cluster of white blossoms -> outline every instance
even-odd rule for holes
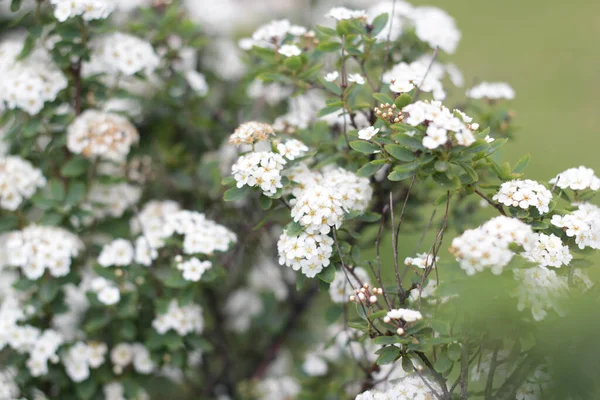
[[[425,57],[408,64],[403,62],[396,65],[390,70],[384,73],[382,80],[388,84],[391,91],[395,93],[405,93],[417,88],[423,92],[432,93],[434,100],[444,100],[446,96],[441,80],[445,74],[445,70],[439,64],[434,68],[430,68],[431,60]]]
[[[285,230],[280,237],[277,245],[279,257],[279,264],[289,266],[295,271],[301,270],[302,273],[308,277],[314,277],[326,267],[330,264],[330,258],[332,254],[334,242],[332,238],[327,235],[321,234],[310,234],[303,232],[296,236],[288,235]]]
[[[295,139],[289,139],[283,142],[277,143],[276,147],[278,152],[285,158],[289,160],[294,160],[305,155],[309,150],[309,149],[304,143],[299,140]]]
[[[53,101],[57,98],[58,93],[67,87],[68,83],[67,79],[53,61],[49,53],[44,48],[37,48],[23,60],[16,60],[24,46],[25,36],[10,36],[0,43],[0,102],[10,109],[19,108],[31,115],[36,115],[41,111],[45,103]],[[0,109],[4,107],[0,103]]]
[[[91,285],[91,290],[96,293],[98,300],[102,303],[109,306],[118,303],[120,300],[120,291],[115,283],[102,277],[97,277],[92,280]]]
[[[150,374],[154,369],[154,364],[150,357],[150,354],[147,348],[141,343],[120,343],[112,348],[110,354],[110,359],[113,364],[113,371],[117,374],[121,374],[124,368],[132,364],[136,372],[143,374]]]
[[[17,375],[17,371],[11,367],[12,368],[0,369],[0,400],[9,400],[18,399],[20,394],[19,387],[15,381]]]
[[[130,241],[123,239],[116,239],[111,242],[103,246],[100,254],[97,260],[100,265],[104,267],[117,266],[121,267],[130,265],[133,261],[135,252],[132,244]]]
[[[597,177],[592,169],[581,166],[577,168],[571,168],[558,174],[556,177],[550,180],[550,184],[554,184],[562,189],[581,190],[589,189],[595,191],[600,190],[600,178]]]
[[[58,21],[63,22],[72,17],[81,16],[86,21],[101,19],[105,19],[116,9],[116,2],[113,0],[50,0],[50,3],[55,6],[54,15]]]
[[[86,110],[74,120],[67,130],[67,148],[72,152],[76,154],[82,154],[88,158],[94,158],[99,157],[116,161],[123,161],[129,153],[131,146],[139,141],[139,135],[137,129],[125,117],[115,114],[94,110]]]
[[[538,267],[514,270],[514,277],[520,283],[514,295],[518,301],[518,310],[522,311],[526,308],[531,309],[532,316],[537,322],[545,318],[549,310],[553,310],[562,315],[561,303],[567,294],[568,290],[568,283],[566,277],[558,276],[555,271],[542,266]]]
[[[544,395],[552,383],[552,377],[546,370],[548,366],[540,365],[517,390],[515,394],[515,400],[543,400]]]
[[[204,326],[204,320],[202,314],[202,306],[195,304],[191,304],[181,307],[178,305],[177,300],[172,300],[169,305],[167,312],[156,316],[152,323],[152,327],[160,334],[164,334],[172,329],[181,336],[185,336],[191,333],[202,333]]]
[[[438,397],[436,395],[439,391],[439,387],[433,380],[421,375],[409,375],[396,382],[391,388],[384,392],[373,390],[366,391],[356,396],[355,400],[432,400]],[[435,392],[432,388],[436,388]]]
[[[488,82],[483,82],[468,90],[466,94],[467,97],[475,99],[484,99],[497,100],[504,99],[511,100],[515,98],[515,91],[509,84],[501,82],[490,83]]]
[[[392,320],[402,320],[408,323],[415,322],[423,318],[422,314],[418,311],[407,309],[399,308],[401,309],[393,309],[388,312],[384,318],[384,322],[388,323]]]
[[[86,76],[101,73],[112,75],[116,75],[121,74],[126,76],[130,76],[143,71],[147,76],[153,73],[160,63],[160,59],[149,42],[132,35],[119,32],[115,32],[100,37],[91,43],[92,51],[90,62],[85,64],[83,70]]]
[[[27,278],[33,280],[39,279],[47,269],[52,276],[57,277],[65,276],[69,273],[72,259],[78,256],[83,247],[81,240],[75,235],[60,227],[53,227],[30,225],[22,230],[11,232],[0,251],[6,251],[7,257],[7,265],[19,268]]]
[[[300,394],[301,388],[300,384],[296,380],[295,378],[288,376],[278,376],[264,379],[257,384],[256,390],[261,400],[271,400],[294,399]]]
[[[180,211],[181,208],[177,202],[168,200],[163,201],[155,200],[148,201],[138,214],[130,219],[130,225],[132,233],[137,234],[141,233],[143,238],[149,241],[152,247],[157,248],[164,246],[165,233],[164,229],[167,215]]]
[[[532,180],[527,179],[525,180],[515,180],[504,182],[497,193],[493,196],[493,200],[505,205],[517,208],[526,209],[530,207],[535,207],[541,215],[549,212],[549,205],[552,198],[552,193],[544,185]]]
[[[93,214],[86,217],[81,221],[85,224],[108,217],[119,218],[125,213],[125,211],[137,203],[141,196],[141,189],[137,186],[126,183],[107,184],[93,183],[89,190],[86,201],[82,204],[81,208]]]
[[[39,169],[35,168],[30,162],[17,156],[0,156],[0,209],[16,210],[23,201],[33,196],[37,189],[46,186],[46,180]]]
[[[303,226],[310,235],[315,233],[326,234],[330,232],[332,227],[339,228],[343,220],[345,211],[341,201],[341,196],[334,186],[327,186],[317,185],[308,188],[298,197],[291,211],[291,216],[293,220]]]
[[[469,276],[489,268],[495,274],[500,274],[505,266],[511,261],[515,253],[508,247],[513,243],[523,247],[526,252],[530,251],[537,240],[530,226],[514,218],[500,216],[492,219],[475,229],[468,230],[453,240],[449,251],[455,256],[461,267]]]
[[[370,284],[369,275],[365,269],[360,267],[353,268],[353,273],[348,273],[343,271],[336,274],[334,279],[331,283],[329,289],[330,298],[335,303],[344,303],[348,302],[351,295],[355,294],[355,290],[362,287],[365,284]]]
[[[282,155],[276,153],[262,151],[264,152],[253,152],[240,156],[237,161],[232,167],[232,173],[236,182],[237,187],[240,188],[246,185],[252,187],[258,186],[266,196],[274,195],[278,189],[283,187],[281,180],[281,173],[286,162]]]
[[[195,257],[193,257],[188,260],[181,262],[177,264],[177,268],[182,271],[182,275],[183,279],[194,282],[198,282],[206,271],[212,267],[212,263],[209,261],[202,261]]]
[[[425,123],[427,124],[426,133],[422,142],[423,146],[429,149],[435,149],[446,144],[451,138],[450,132],[452,132],[457,144],[463,146],[469,146],[475,142],[475,138],[472,131],[478,129],[479,124],[471,124],[472,119],[458,110],[452,112],[438,101],[418,101],[418,102],[410,104],[403,108],[403,112],[409,115],[404,119],[405,123],[415,127]]]
[[[541,233],[535,235],[535,240],[530,250],[523,254],[529,260],[545,267],[553,267],[558,268],[564,265],[568,265],[573,258],[569,251],[569,247],[563,244],[560,238],[554,235],[555,234],[548,235]]]
[[[435,257],[435,261],[432,254],[428,253],[420,253],[415,257],[406,257],[403,263],[407,266],[413,266],[422,269],[433,267],[439,260],[439,257]]]
[[[87,342],[78,341],[67,350],[62,357],[62,363],[64,364],[67,375],[75,382],[81,382],[89,378],[90,374],[90,369],[97,369],[105,362],[105,358],[108,348],[105,343],[92,341],[85,343]]]
[[[240,47],[245,50],[249,50],[254,46],[260,47],[275,48],[279,47],[287,36],[298,37],[306,34],[308,30],[304,27],[291,24],[289,20],[285,19],[281,20],[275,20],[259,27],[253,34],[251,38],[242,39],[239,43]]]
[[[60,360],[57,355],[58,349],[64,342],[64,338],[57,332],[51,329],[49,329],[44,331],[36,337],[29,350],[30,357],[27,359],[26,365],[31,375],[37,377],[45,375],[48,373],[48,362],[56,363]]]
[[[569,214],[563,216],[557,215],[553,215],[551,221],[553,225],[563,229],[568,237],[574,237],[576,243],[581,250],[587,247],[594,249],[600,249],[600,208],[592,204],[586,203],[578,204],[578,209]]]
[[[258,293],[244,288],[240,288],[231,293],[227,298],[223,310],[226,317],[226,326],[235,332],[239,333],[246,332],[250,327],[253,319],[263,312],[264,306]]]
[[[301,55],[302,51],[298,46],[290,44],[284,44],[279,48],[278,53],[283,55],[286,57],[291,57]]]
[[[368,17],[366,10],[352,10],[345,7],[334,7],[325,15],[326,17],[336,19],[334,20],[340,21],[350,19],[362,19],[366,20]]]
[[[240,125],[229,138],[229,143],[233,145],[248,144],[252,144],[260,141],[265,140],[274,135],[274,131],[272,126],[266,123],[251,121],[252,122],[247,122]]]

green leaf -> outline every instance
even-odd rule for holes
[[[325,52],[332,52],[340,50],[342,48],[342,44],[338,42],[330,41],[325,41],[320,43],[317,47],[318,50]]]
[[[472,166],[471,166],[466,163],[462,162],[458,164],[463,168],[463,169],[469,176],[472,180],[472,182],[474,182],[478,181],[478,175],[477,173]]]
[[[388,346],[380,349],[376,352],[379,356],[375,363],[378,365],[382,365],[389,364],[395,361],[400,355],[400,349],[395,346]]]
[[[85,182],[77,181],[70,183],[66,196],[65,201],[66,205],[74,205],[80,203],[84,198],[86,194],[87,188]]]
[[[136,331],[137,331],[134,323],[130,320],[127,320],[123,322],[119,331],[120,336],[121,336],[126,340],[131,340],[135,339]]]
[[[17,58],[17,60],[21,60],[27,57],[32,51],[35,47],[35,43],[42,33],[43,27],[41,24],[40,26],[36,26],[30,27],[28,36],[26,38],[22,49],[20,53]],[[11,6],[12,9],[12,3]]]
[[[379,15],[375,18],[371,24],[371,28],[370,32],[371,36],[377,36],[385,27],[388,21],[389,17],[387,13],[382,13],[384,14]]]
[[[22,0],[12,0],[10,5],[10,9],[12,12],[16,12],[20,9],[22,2]]]
[[[64,201],[65,197],[65,188],[63,182],[57,179],[52,179],[49,184],[50,187],[50,191],[52,195],[52,198],[58,202],[60,202]]]
[[[409,94],[405,93],[403,93],[403,94],[397,97],[394,103],[397,107],[400,111],[401,110],[408,105],[412,103],[412,98]]]
[[[3,232],[7,232],[17,228],[19,220],[17,216],[11,215],[5,215],[0,218],[0,233]]]
[[[372,154],[378,151],[380,151],[380,147],[378,145],[362,140],[356,140],[349,143],[351,148],[362,153],[367,154]]]
[[[84,381],[76,384],[75,387],[77,394],[78,398],[85,400],[91,399],[94,395],[97,389],[98,385],[95,379],[89,378]]]
[[[288,223],[284,229],[289,236],[296,236],[300,234],[303,231],[304,227],[297,222],[293,221],[289,223]]]
[[[22,130],[24,137],[29,138],[36,137],[39,133],[41,125],[41,121],[38,119],[33,119],[28,121],[23,125]]]
[[[441,353],[438,358],[434,365],[436,371],[441,373],[445,373],[451,369],[453,365],[453,361],[451,360],[450,359],[446,353]]]
[[[240,188],[236,187],[231,188],[227,190],[224,194],[224,200],[228,202],[235,201],[239,200],[245,197],[250,191],[250,187],[246,185]]]
[[[339,106],[329,106],[325,107],[320,110],[319,111],[317,115],[318,117],[322,117],[328,115],[332,113],[337,112],[342,109],[342,107],[338,105]]]
[[[447,353],[450,360],[454,361],[458,361],[461,357],[461,346],[458,344],[451,344],[448,348],[448,349]]]
[[[343,308],[338,305],[330,305],[326,310],[325,315],[325,319],[328,324],[332,324],[336,322],[342,314],[343,312]]]
[[[376,338],[372,341],[376,344],[381,345],[389,345],[393,344],[398,343],[398,336],[381,336]]]
[[[526,168],[529,163],[530,159],[530,154],[527,154],[519,160],[515,166],[512,171],[514,173],[520,173]]]
[[[325,282],[329,283],[333,282],[334,278],[335,278],[336,270],[332,263],[331,264],[323,269],[317,276],[319,279]]]
[[[403,370],[408,373],[414,373],[414,366],[412,362],[408,356],[406,354],[404,357],[403,355],[401,362]]]
[[[388,176],[389,181],[399,181],[410,178],[415,175],[416,171],[419,166],[417,163],[408,163],[410,164],[405,164],[397,166],[394,169]]]
[[[106,314],[103,313],[92,318],[84,325],[84,330],[89,333],[92,333],[97,331],[101,329],[107,325],[110,321],[110,316]]]
[[[42,284],[41,282],[39,289],[37,293],[41,301],[45,304],[52,302],[59,292],[60,290],[60,285],[55,279],[45,280]]]
[[[326,81],[323,77],[318,77],[319,82],[329,91],[339,96],[342,94],[342,90],[340,86],[337,84],[333,82]]]
[[[457,176],[448,177],[446,173],[441,173],[437,172],[432,175],[435,182],[437,183],[445,189],[455,190],[456,189],[460,189],[461,185],[460,181]]]
[[[415,156],[412,151],[399,145],[391,144],[384,146],[384,149],[393,157],[398,160],[403,161],[409,162],[415,160]]]
[[[301,56],[292,56],[285,59],[284,64],[288,69],[295,71],[301,69],[303,65],[303,60]]]
[[[373,161],[362,166],[356,173],[357,176],[362,177],[369,177],[376,173],[378,170],[382,168],[384,164],[373,164]]]
[[[362,221],[369,222],[375,222],[380,220],[381,218],[381,214],[375,212],[367,211],[358,216],[358,219]]]
[[[164,281],[164,286],[171,288],[182,288],[187,286],[191,284],[191,282],[186,280],[182,277],[182,273],[179,270],[172,268]]]
[[[486,157],[489,156],[495,152],[503,146],[508,140],[508,138],[503,138],[501,139],[497,139],[489,145],[489,146],[485,154]]]
[[[261,195],[259,201],[260,205],[263,210],[267,210],[271,208],[273,202],[271,198],[267,197],[268,196]]]
[[[393,98],[387,94],[381,93],[373,93],[373,97],[381,103],[386,104],[393,104],[394,102]]]
[[[89,161],[85,158],[76,156],[71,159],[61,167],[61,174],[65,177],[77,177],[83,175],[87,170],[89,166]]]
[[[422,144],[422,142],[418,139],[407,135],[403,133],[399,134],[393,135],[393,139],[399,144],[410,149],[415,150],[421,150],[421,151],[425,150],[425,148]]]

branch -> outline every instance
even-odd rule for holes
[[[432,375],[435,379],[439,385],[442,391],[443,397],[445,399],[450,399],[450,394],[447,388],[446,381],[443,376],[438,373],[433,366],[425,354],[422,352],[417,351],[416,353],[419,357],[429,369],[431,371]]]
[[[527,378],[531,372],[533,372],[538,365],[540,356],[532,353],[529,353],[522,362],[506,380],[502,386],[498,390],[494,398],[496,400],[511,400],[515,398],[515,393]]]
[[[498,353],[499,351],[499,347],[496,347],[493,352],[490,367],[488,374],[485,391],[485,399],[492,399],[493,382],[494,378],[495,371],[498,365],[497,360]]]
[[[413,96],[413,102],[417,102],[416,101],[421,93],[421,86],[423,86],[426,78],[428,75],[436,59],[439,52],[439,48],[437,46],[432,56],[432,58],[428,67],[419,86],[417,87]]]
[[[474,187],[474,192],[482,198],[492,206],[498,210],[503,216],[507,216],[507,215],[503,208],[501,204],[497,203],[490,199],[478,189]]]

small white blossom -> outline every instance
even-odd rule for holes
[[[331,18],[340,21],[350,19],[361,19],[366,20],[368,16],[365,10],[352,10],[345,7],[334,7],[325,15],[327,18]]]
[[[584,203],[578,205],[578,209],[569,214],[563,216],[557,215],[553,215],[551,221],[553,225],[563,229],[568,237],[574,237],[576,243],[581,250],[587,247],[595,249],[600,249],[600,208],[592,204]]]
[[[581,166],[577,168],[571,168],[559,174],[554,178],[550,180],[550,184],[556,184],[560,189],[583,190],[588,189],[596,191],[600,189],[600,178],[597,177],[592,169]]]
[[[227,319],[226,324],[229,329],[239,333],[245,332],[251,327],[252,319],[262,313],[264,308],[260,296],[256,293],[247,289],[238,289],[231,293],[227,298],[224,308],[224,312]]]
[[[385,315],[391,319],[401,319],[407,322],[415,322],[422,319],[422,314],[418,311],[407,309],[399,308],[401,309],[392,309]]]
[[[492,100],[497,100],[504,99],[511,100],[515,98],[515,93],[513,88],[509,84],[500,82],[491,83],[487,82],[483,82],[468,90],[466,94],[468,98],[478,99],[482,99],[484,98]]]
[[[364,140],[369,140],[373,138],[380,130],[381,129],[370,126],[369,127],[362,129],[358,131],[358,138]]]
[[[130,241],[123,239],[117,239],[103,247],[98,259],[98,263],[103,267],[118,266],[127,266],[132,263],[134,256],[134,248]]]
[[[329,292],[331,299],[334,303],[345,303],[349,301],[350,295],[354,294],[356,289],[358,289],[365,284],[370,284],[369,276],[365,268],[355,267],[352,274],[341,271],[336,274],[334,280],[330,283]],[[354,277],[357,276],[360,282]]]
[[[15,210],[19,207],[24,200],[32,197],[38,188],[43,188],[46,184],[46,180],[39,169],[33,167],[30,162],[17,156],[0,156],[0,209]]]
[[[564,265],[568,265],[573,258],[569,251],[568,246],[563,245],[561,239],[553,234],[547,235],[542,233],[540,234],[536,234],[536,239],[532,247],[524,256],[531,261],[535,262],[541,266],[558,268]]]
[[[363,76],[358,73],[354,73],[356,74],[349,74],[347,78],[349,83],[350,82],[355,83],[359,85],[363,85],[365,82],[365,80]]]
[[[549,212],[549,204],[552,199],[552,194],[544,185],[532,180],[513,180],[502,183],[498,193],[493,196],[493,200],[505,205],[517,208],[526,209],[530,207],[535,207],[541,215]]]
[[[340,74],[336,71],[332,71],[332,72],[327,73],[324,78],[325,80],[329,82],[333,82],[338,79],[339,75]]]
[[[299,56],[302,52],[300,48],[298,46],[285,44],[286,45],[282,45],[278,51],[278,53],[283,55],[286,57]]]
[[[435,257],[435,260],[433,259],[433,255],[428,253],[419,253],[416,257],[412,258],[410,257],[406,257],[404,262],[406,266],[413,266],[422,269],[433,267],[438,261],[440,257]]]
[[[209,261],[200,261],[197,257],[192,257],[192,258],[184,262],[178,264],[176,267],[182,271],[182,275],[185,280],[196,282],[200,280],[205,271],[206,271],[212,267],[212,263]]]
[[[240,188],[246,185],[253,187],[257,186],[262,190],[265,195],[274,195],[278,189],[283,187],[281,180],[281,172],[287,161],[279,154],[271,152],[253,152],[239,157],[238,161],[233,165],[232,170],[233,175],[237,183],[237,187]]]
[[[301,157],[310,150],[304,143],[296,139],[289,139],[284,142],[277,144],[277,151],[284,157],[289,160],[294,160],[299,157]]]
[[[131,76],[139,72],[143,72],[148,76],[158,67],[160,60],[149,42],[131,35],[119,32],[115,32],[100,37],[91,42],[92,52],[90,62],[83,65],[83,70],[86,76],[99,73],[114,75],[122,74],[126,76]]]
[[[204,326],[204,320],[202,316],[202,306],[195,304],[189,304],[183,307],[179,306],[176,300],[172,300],[169,305],[167,312],[156,316],[152,323],[153,328],[160,334],[165,334],[168,330],[173,330],[181,336],[185,336],[191,333],[202,333]]]
[[[50,0],[50,3],[55,6],[54,14],[58,21],[63,22],[70,18],[81,16],[86,21],[101,19],[105,19],[116,9],[116,2],[113,0],[104,0],[100,1],[96,0]]]

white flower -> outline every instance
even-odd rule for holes
[[[440,257],[436,257],[433,261],[433,255],[428,253],[419,253],[416,257],[412,258],[410,257],[406,257],[404,262],[406,266],[413,266],[422,269],[433,267],[438,261]]]
[[[309,277],[315,277],[322,269],[330,264],[329,260],[333,251],[333,239],[326,235],[301,233],[299,236],[289,236],[285,230],[280,237],[278,242],[279,264],[291,267],[294,271],[302,270],[302,273]]]
[[[104,0],[100,1],[96,0],[50,0],[50,3],[55,6],[54,14],[58,21],[63,22],[70,18],[81,15],[84,20],[87,21],[99,19],[105,19],[113,12],[116,7],[116,4],[114,0]]]
[[[302,53],[301,49],[298,46],[285,44],[286,45],[282,45],[278,51],[278,52],[286,57],[298,56]]]
[[[363,85],[365,82],[365,78],[364,80],[363,76],[358,73],[354,73],[356,74],[349,74],[347,78],[349,82],[351,82],[355,83],[359,85]]]
[[[98,259],[98,263],[103,267],[118,266],[126,266],[132,263],[134,255],[134,249],[130,241],[123,239],[117,239],[103,247]]]
[[[390,90],[395,93],[402,93],[409,92],[415,88],[415,86],[412,82],[411,80],[394,79],[392,83],[390,83]]]
[[[67,130],[67,148],[72,152],[76,154],[82,154],[88,158],[100,157],[116,161],[123,161],[129,153],[131,146],[139,141],[139,137],[137,129],[125,118],[119,115],[93,110],[86,110],[74,120]]]
[[[240,125],[229,138],[229,143],[234,145],[247,144],[252,144],[266,139],[275,134],[272,126],[268,124],[254,121],[250,122],[247,122]]]
[[[38,188],[43,188],[46,184],[46,180],[39,169],[33,167],[31,163],[17,156],[0,156],[0,209],[16,210],[24,200],[32,197]]]
[[[309,376],[313,377],[324,376],[328,370],[328,366],[325,360],[316,353],[311,353],[306,355],[305,360],[302,366],[303,371]]]
[[[273,48],[280,45],[282,41],[288,34],[294,36],[302,36],[307,32],[306,28],[300,26],[292,25],[289,20],[284,19],[282,20],[275,20],[259,27],[253,34],[251,39],[244,39],[239,42],[241,48],[248,50],[255,46]]]
[[[391,319],[401,319],[407,322],[415,322],[422,319],[422,314],[418,311],[407,309],[399,308],[401,309],[392,309],[385,315]]]
[[[515,93],[513,88],[509,84],[501,82],[490,83],[488,82],[483,82],[468,90],[466,94],[468,98],[479,99],[486,98],[492,100],[497,100],[504,99],[511,100],[515,98]]]
[[[202,306],[195,304],[189,304],[183,307],[178,306],[177,300],[172,300],[166,313],[162,314],[156,316],[152,323],[153,328],[160,334],[164,334],[171,329],[181,336],[185,336],[190,333],[202,333],[204,326],[204,321],[202,315]]]
[[[574,237],[576,243],[581,250],[587,247],[595,249],[600,249],[600,208],[594,205],[586,203],[578,204],[578,209],[569,214],[563,216],[557,215],[553,215],[551,221],[552,224],[563,229],[568,237]]]
[[[98,300],[104,304],[109,305],[113,305],[119,302],[120,298],[120,292],[118,288],[113,286],[108,286],[101,289],[98,293]]]
[[[189,86],[200,96],[204,96],[208,93],[209,89],[205,76],[201,73],[197,71],[193,70],[188,70],[184,72],[184,76]]]
[[[577,168],[571,168],[559,174],[554,178],[550,180],[550,184],[556,184],[560,189],[582,190],[588,189],[596,191],[600,189],[600,178],[597,177],[592,169],[581,166]]]
[[[119,366],[124,367],[128,365],[133,361],[133,357],[134,353],[133,346],[127,343],[121,343],[112,348],[110,354],[110,358],[112,363]]]
[[[514,278],[521,283],[514,295],[518,300],[518,310],[521,311],[526,308],[530,308],[533,317],[536,321],[540,321],[546,317],[548,310],[553,310],[562,315],[561,303],[568,291],[568,285],[566,277],[556,275],[554,271],[541,266],[532,268],[514,270]]]
[[[333,82],[338,79],[339,75],[340,74],[336,71],[332,71],[332,72],[327,73],[324,78],[325,80],[329,82]]]
[[[369,140],[373,138],[380,130],[379,129],[372,126],[369,126],[369,127],[362,129],[358,131],[358,138],[364,140]]]
[[[434,100],[445,100],[446,94],[441,81],[447,73],[446,69],[443,65],[432,60],[430,56],[425,56],[416,60],[409,64],[402,62],[394,66],[391,70],[387,71],[383,74],[383,82],[388,83],[392,92],[399,93],[409,92],[417,86],[421,92],[432,93]]]
[[[433,48],[439,48],[449,54],[454,53],[461,38],[461,33],[456,26],[454,19],[441,9],[434,7],[416,7],[411,17],[416,28],[415,32],[418,38],[427,43]]]
[[[200,280],[205,271],[212,267],[212,263],[209,261],[201,261],[197,258],[193,257],[187,261],[178,264],[177,268],[183,271],[183,278],[186,280],[196,282]]]
[[[68,376],[75,382],[81,382],[87,379],[90,375],[90,368],[98,368],[104,363],[107,350],[106,344],[98,342],[90,342],[86,343],[82,342],[77,342],[62,356],[62,361],[65,367]]]
[[[535,207],[542,214],[549,212],[549,204],[552,199],[552,193],[544,186],[533,180],[512,180],[502,184],[497,194],[493,195],[493,200],[498,202],[507,206],[516,207],[523,209],[527,209],[530,207]]]
[[[325,16],[328,18],[332,18],[339,21],[350,19],[362,19],[367,20],[367,14],[365,10],[352,10],[345,7],[333,7]]]
[[[531,261],[538,263],[540,266],[549,267],[547,266],[558,268],[564,265],[568,265],[573,258],[569,251],[568,246],[563,245],[561,239],[553,234],[547,235],[542,233],[540,234],[536,234],[536,240],[530,250],[523,255]]]
[[[100,37],[91,42],[92,52],[90,61],[83,66],[84,75],[87,76],[94,74],[101,73],[112,75],[122,74],[126,76],[131,76],[139,72],[143,72],[148,76],[158,67],[160,60],[149,42],[131,35],[119,32],[114,32]]]
[[[166,221],[166,217],[171,214],[180,211],[180,205],[176,202],[167,200],[165,201],[152,200],[144,205],[139,214],[132,217],[130,221],[130,228],[133,234],[143,233],[136,241],[136,263],[138,257],[137,255],[138,247],[140,247],[140,251],[144,250],[144,246],[148,246],[143,239],[147,240],[152,248],[158,248],[163,246],[166,235],[164,229]]]
[[[356,396],[355,400],[423,400],[434,399],[440,391],[439,386],[432,380],[423,375],[408,375],[394,382],[393,386],[384,392],[373,390],[366,391]]]
[[[287,376],[279,376],[277,377],[267,378],[257,384],[256,390],[257,390],[260,399],[265,400],[272,400],[295,399],[300,394],[301,388],[300,384],[296,380],[295,378]]]
[[[246,185],[252,187],[257,186],[262,190],[265,195],[274,195],[278,189],[283,187],[281,180],[281,172],[287,161],[279,154],[271,152],[253,152],[248,154],[240,156],[238,160],[232,167],[232,173],[237,183],[237,187],[240,188]]]
[[[238,289],[230,294],[227,298],[224,308],[224,312],[227,319],[226,324],[228,328],[236,332],[241,333],[246,331],[250,328],[253,318],[259,315],[264,309],[260,296],[256,293],[247,289]]]
[[[334,279],[329,288],[329,292],[331,299],[334,303],[345,303],[349,301],[349,297],[353,294],[355,294],[355,290],[361,288],[365,283],[370,284],[369,276],[366,270],[359,267],[355,267],[352,274],[342,271],[337,272]],[[359,282],[356,280],[355,275],[361,281]]]
[[[309,149],[304,143],[296,139],[289,139],[282,143],[277,143],[277,150],[281,155],[289,160],[293,160],[304,155]]]

